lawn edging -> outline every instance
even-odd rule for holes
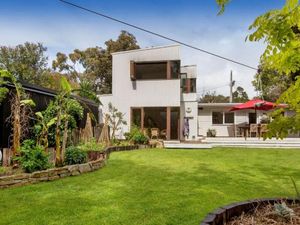
[[[220,225],[227,224],[232,218],[240,216],[243,213],[247,213],[253,211],[258,207],[263,206],[269,204],[273,204],[277,202],[279,202],[283,200],[288,203],[294,203],[292,202],[300,203],[300,199],[286,198],[264,198],[260,199],[248,200],[246,201],[233,203],[219,208],[208,214],[200,224],[201,225]]]
[[[69,165],[62,167],[55,168],[51,168],[46,170],[38,171],[31,173],[23,173],[14,175],[4,176],[0,177],[0,190],[5,188],[21,186],[31,184],[42,182],[55,180],[71,176],[75,176],[100,169],[105,165],[107,160],[109,157],[110,153],[120,151],[127,151],[141,149],[150,148],[154,148],[154,145],[131,145],[129,146],[110,146],[106,148],[101,152],[88,153],[88,160],[89,162],[82,164]]]

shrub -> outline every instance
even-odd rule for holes
[[[102,143],[97,143],[95,139],[91,139],[90,141],[83,143],[78,146],[79,149],[86,152],[87,151],[104,151],[105,145]]]
[[[16,158],[20,163],[23,170],[26,172],[30,173],[35,171],[44,170],[50,167],[50,165],[48,159],[48,154],[46,154],[42,146],[36,145],[34,140],[25,140],[22,144],[21,148],[20,149],[21,156]]]
[[[146,144],[148,143],[148,139],[138,127],[134,126],[130,129],[132,130],[128,133],[124,134],[125,138],[130,141],[134,143],[135,144]]]
[[[85,163],[87,158],[87,153],[79,148],[80,147],[71,146],[67,148],[65,154],[65,164],[69,165]]]

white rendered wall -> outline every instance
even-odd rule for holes
[[[203,107],[203,111],[199,109],[198,114],[198,134],[204,136],[208,135],[207,134],[207,130],[210,129],[214,129],[216,130],[217,136],[223,137],[227,137],[235,135],[234,134],[234,124],[212,124],[212,113],[213,111],[218,112],[228,112],[230,109],[230,107]],[[249,121],[248,114],[250,112],[256,112],[253,110],[243,110],[239,111],[235,111],[234,114],[234,118],[235,124],[247,123],[248,125]],[[257,121],[259,124],[260,118],[263,112],[259,111],[257,111]]]
[[[106,95],[100,96],[100,100],[104,106],[100,107],[103,113],[107,113],[108,103],[110,102],[120,111],[126,115],[124,117],[128,125],[124,125],[118,135],[122,137],[123,133],[129,131],[130,127],[130,111],[131,107],[180,107],[180,79],[170,80],[143,80],[131,81],[130,76],[130,61],[143,62],[150,61],[180,60],[179,44],[173,46],[161,47],[128,51],[112,54],[113,58],[112,79],[112,95],[108,96]]]

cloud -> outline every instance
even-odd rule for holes
[[[125,29],[134,34],[142,47],[147,47],[159,45],[171,44],[171,42],[122,25],[94,17],[87,17],[82,16],[78,19],[73,17],[69,18],[65,18],[45,19],[41,20],[25,18],[24,21],[1,18],[0,23],[1,30],[0,41],[1,45],[17,45],[26,41],[35,42],[41,42],[48,47],[49,62],[53,59],[58,51],[69,53],[76,48],[83,49],[94,46],[103,46],[104,42],[111,38],[116,39],[121,29]],[[244,40],[247,34],[247,26],[249,22],[233,21],[226,21],[226,23],[217,17],[213,19],[200,17],[194,18],[185,16],[174,19],[170,18],[165,20],[161,18],[151,18],[151,20],[140,20],[136,21],[137,24],[163,34],[195,46],[250,65],[256,67],[259,62],[259,57],[264,49],[262,44],[245,42]],[[251,84],[255,71],[231,63],[186,47],[182,47],[182,64],[197,64],[198,68],[198,81],[197,85],[199,93],[210,90],[223,94],[228,95],[229,91],[229,79],[230,70],[233,70],[233,75],[237,85],[242,86],[246,89],[250,96],[254,96],[255,93]]]

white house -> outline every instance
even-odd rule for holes
[[[198,103],[198,136],[207,136],[207,132],[210,128],[216,131],[216,137],[235,137],[243,135],[243,133],[239,128],[243,127],[247,128],[251,124],[258,124],[262,123],[263,115],[269,112],[257,110],[257,111],[249,109],[237,111],[229,111],[233,107],[243,103]],[[283,112],[287,117],[292,115],[295,113],[292,111],[287,111]],[[299,137],[299,134],[290,134],[289,137]]]
[[[151,137],[151,129],[158,131],[160,137],[169,140],[196,140],[206,136],[209,129],[215,129],[217,137],[236,137],[238,132],[243,124],[254,124],[259,123],[264,112],[251,110],[245,110],[230,112],[230,108],[242,103],[198,103],[196,86],[197,70],[196,65],[184,66],[181,65],[180,56],[180,45],[172,45],[166,46],[118,52],[112,54],[112,94],[99,96],[102,103],[100,107],[100,113],[103,115],[108,112],[108,104],[110,103],[126,116],[123,117],[127,121],[127,125],[123,125],[116,135],[120,138],[124,138],[124,133],[129,132],[132,125],[138,126]],[[292,112],[286,112],[287,115]]]
[[[201,136],[207,136],[207,132],[209,129],[213,129],[216,131],[216,135],[222,137],[233,137],[237,136],[237,131],[238,133],[237,127],[242,124],[256,124],[260,122],[262,116],[265,112],[261,111],[249,110],[244,110],[231,112],[230,109],[235,106],[236,106],[242,103],[198,103],[198,134]]]
[[[108,95],[101,95],[100,99],[103,105],[100,110],[104,114],[108,112],[108,104],[110,103],[120,111],[125,114],[125,119],[128,125],[123,125],[118,135],[121,139],[125,132],[129,132],[131,125],[136,125],[140,127],[144,130],[148,130],[151,136],[151,128],[155,128],[159,130],[161,136],[168,140],[196,139],[198,136],[197,122],[198,110],[196,90],[196,66],[181,66],[179,45],[157,47],[127,51],[112,53],[112,59],[113,63],[112,68],[112,94]],[[183,128],[189,128],[188,136],[183,137]]]

